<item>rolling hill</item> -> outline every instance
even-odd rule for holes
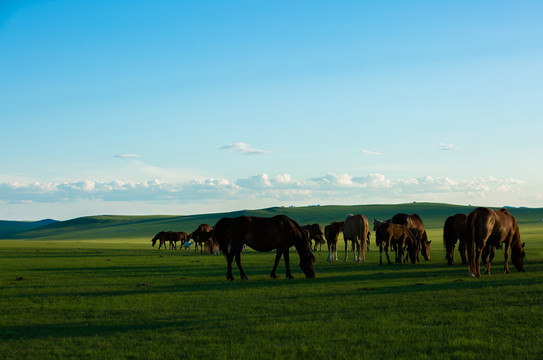
[[[0,238],[3,238],[11,236],[15,234],[32,230],[48,225],[56,223],[58,221],[50,219],[46,219],[38,221],[6,221],[0,220]]]
[[[134,238],[152,238],[158,231],[166,230],[192,232],[199,224],[206,223],[213,225],[222,217],[233,217],[247,215],[269,217],[280,214],[287,215],[302,225],[312,223],[318,223],[324,226],[332,221],[342,220],[349,214],[364,214],[371,223],[373,218],[382,219],[388,219],[397,213],[417,213],[423,220],[427,228],[441,228],[446,218],[451,215],[458,213],[468,213],[476,207],[434,203],[409,203],[390,205],[316,206],[304,207],[276,207],[258,210],[246,210],[224,213],[178,216],[169,215],[157,216],[108,216],[110,215],[84,217],[63,221],[44,220],[40,222],[23,223],[19,222],[0,222],[0,239],[65,240],[89,239]],[[508,208],[516,218],[520,225],[524,223],[540,223],[543,218],[543,208]]]

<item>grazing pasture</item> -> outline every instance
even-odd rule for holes
[[[488,358],[511,359],[539,359],[543,356],[543,228],[540,218],[518,218],[522,240],[526,245],[525,274],[514,270],[507,275],[498,270],[503,262],[503,250],[496,250],[493,274],[476,279],[469,278],[466,264],[447,265],[442,239],[442,227],[446,216],[459,212],[454,209],[436,218],[421,215],[432,243],[430,261],[414,264],[379,264],[379,253],[373,249],[366,254],[367,262],[327,262],[327,251],[316,252],[316,279],[306,279],[293,257],[292,280],[285,279],[283,262],[279,264],[278,279],[270,279],[269,272],[276,253],[243,252],[242,259],[252,280],[227,282],[224,256],[201,255],[199,251],[158,251],[151,246],[147,232],[140,237],[79,237],[61,240],[0,240],[0,359],[50,359],[59,358],[112,359],[229,359],[233,358],[292,359],[465,359]]]

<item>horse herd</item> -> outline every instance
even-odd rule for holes
[[[177,242],[180,242],[180,247],[190,248],[194,242],[196,251],[199,245],[201,253],[211,253],[213,250],[212,228],[207,224],[201,224],[192,233],[188,234],[186,232],[162,231],[156,234],[152,241],[152,246],[155,246],[158,241],[159,244],[158,249],[164,246],[165,250],[169,242],[169,249],[177,249]]]
[[[345,262],[348,258],[348,242],[350,241],[354,258],[357,262],[366,260],[366,251],[369,247],[371,235],[367,218],[363,215],[347,215],[346,220],[333,222],[323,228],[318,224],[301,226],[295,221],[284,215],[278,215],[270,218],[247,216],[220,219],[212,229],[208,224],[203,224],[190,234],[183,232],[160,232],[152,240],[153,247],[160,240],[159,248],[169,240],[171,248],[176,248],[177,240],[189,247],[193,240],[197,249],[199,244],[201,253],[222,252],[227,259],[227,280],[234,280],[231,263],[235,260],[242,279],[248,279],[241,264],[242,249],[247,246],[257,251],[265,252],[276,250],[275,262],[270,277],[277,278],[276,272],[280,259],[284,258],[287,278],[292,278],[289,262],[289,249],[294,247],[300,259],[300,267],[307,278],[315,278],[315,258],[310,249],[314,240],[314,251],[325,243],[328,247],[328,262],[337,261],[337,246],[339,235],[342,231],[345,244]],[[447,218],[444,225],[443,239],[446,250],[446,258],[449,265],[453,264],[456,244],[459,240],[458,248],[463,264],[469,264],[469,274],[474,277],[480,277],[480,261],[486,262],[485,274],[489,274],[496,248],[505,247],[505,273],[509,273],[508,262],[509,250],[511,249],[511,260],[519,272],[524,272],[523,262],[525,254],[516,220],[507,209],[494,210],[489,208],[478,207],[469,214],[457,214]],[[388,263],[392,263],[387,252],[393,250],[396,263],[419,262],[419,252],[425,260],[430,260],[430,243],[422,219],[416,214],[409,215],[400,213],[385,221],[374,219],[373,228],[380,255],[379,263],[382,264],[382,254],[384,250]]]

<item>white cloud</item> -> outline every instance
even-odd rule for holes
[[[368,155],[374,155],[378,156],[383,154],[378,152],[367,150],[362,150],[362,153]]]
[[[250,145],[243,142],[238,143],[226,145],[220,148],[222,150],[227,150],[247,155],[251,155],[266,154],[271,152],[269,151],[255,149],[253,149]]]
[[[458,150],[458,147],[454,146],[456,145],[451,144],[439,143],[438,146],[442,151],[457,150]]]
[[[115,157],[120,158],[140,158],[141,156],[137,154],[118,154],[116,155],[115,156]]]

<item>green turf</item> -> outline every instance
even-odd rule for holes
[[[234,267],[235,282],[226,281],[226,263],[223,256],[202,255],[194,251],[172,251],[153,248],[147,235],[130,238],[111,233],[109,237],[47,238],[0,241],[0,359],[265,359],[480,359],[543,359],[543,225],[534,214],[518,216],[522,238],[526,243],[526,273],[517,273],[511,264],[512,274],[503,275],[503,250],[498,250],[491,275],[476,279],[468,278],[467,267],[460,265],[446,266],[439,223],[443,216],[436,208],[428,210],[421,207],[419,213],[429,228],[429,237],[432,241],[431,261],[412,265],[378,265],[379,256],[373,244],[365,263],[344,262],[326,263],[327,251],[316,252],[316,279],[305,279],[297,265],[299,256],[291,252],[291,264],[295,280],[285,280],[283,263],[279,265],[277,281],[269,278],[275,254],[248,252],[243,254],[242,261],[250,280],[242,281]],[[289,209],[310,222],[312,214],[303,214],[303,209]],[[96,229],[89,228],[72,234],[92,234]],[[335,212],[321,218],[335,218]],[[345,256],[340,248],[339,259]]]

